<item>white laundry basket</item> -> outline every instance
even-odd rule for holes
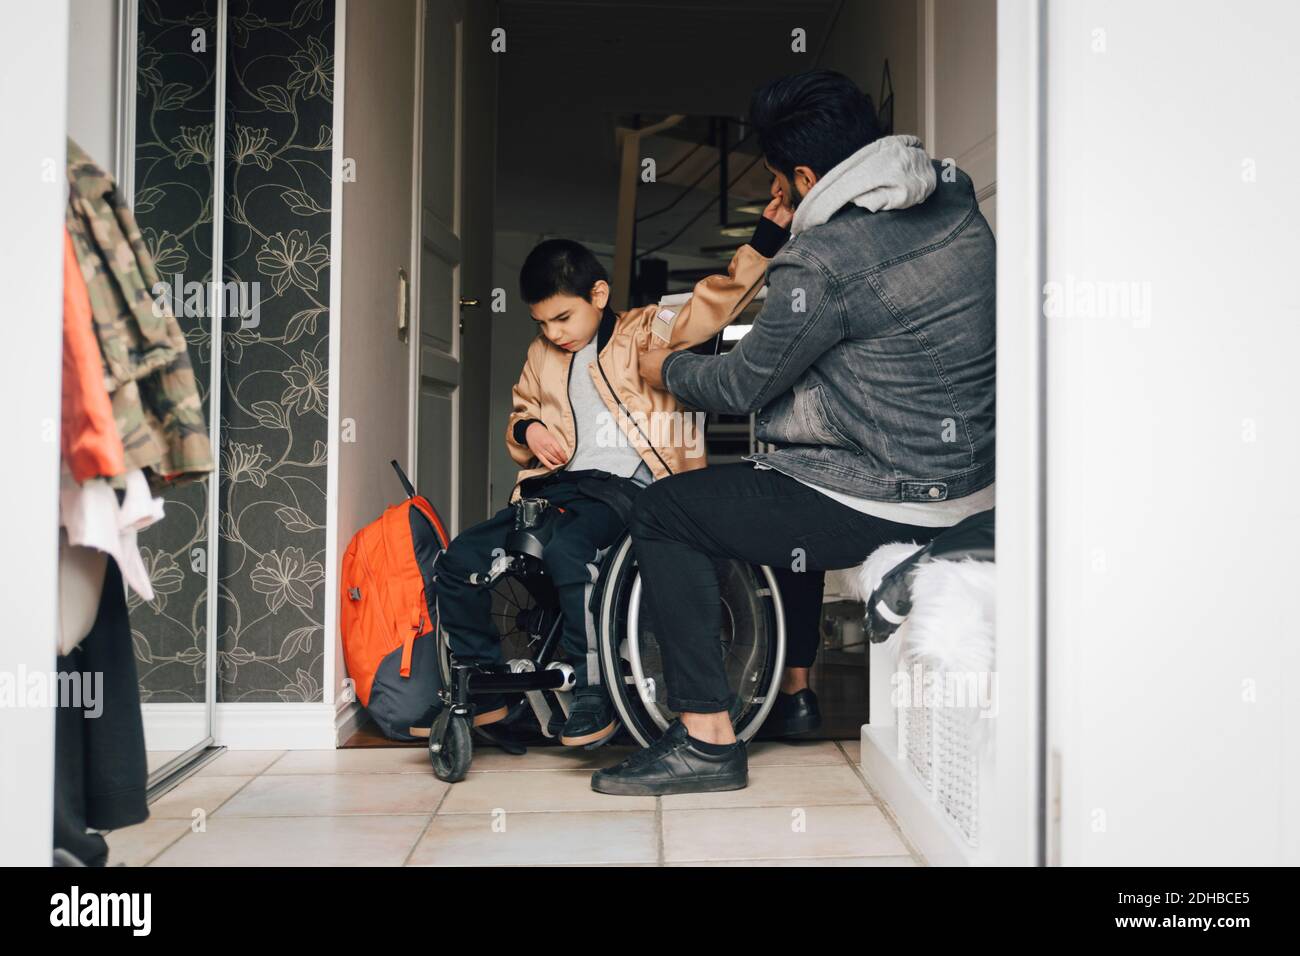
[[[884,679],[873,678],[872,722],[863,728],[863,768],[886,797],[906,832],[918,842],[926,856],[948,862],[976,862],[989,835],[981,829],[981,802],[991,776],[993,725],[996,706],[993,654],[993,611],[995,604],[995,571],[992,562],[936,560],[918,565],[911,582],[912,612],[885,643],[871,645],[871,667],[888,676],[888,706],[883,706]],[[860,593],[867,598],[886,572],[910,555],[916,546],[888,545],[869,558],[860,572]]]
[[[922,693],[919,705],[912,701],[895,703],[897,737],[900,758],[934,799],[940,811],[960,832],[972,847],[979,846],[980,741],[975,733],[969,709],[931,703]],[[935,679],[942,685],[943,673],[930,664],[918,661],[908,670],[907,684],[917,679],[918,674]]]

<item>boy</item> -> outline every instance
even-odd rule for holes
[[[726,273],[699,281],[690,300],[675,311],[652,305],[617,314],[608,305],[610,290],[606,272],[590,251],[571,240],[546,240],[531,251],[521,269],[520,292],[539,328],[516,386],[505,440],[511,457],[521,468],[508,505],[491,518],[459,534],[439,560],[437,575],[439,613],[458,661],[500,663],[499,636],[491,621],[491,590],[467,583],[470,573],[486,571],[514,525],[514,501],[523,496],[540,496],[562,509],[542,562],[559,595],[564,621],[560,650],[575,672],[574,700],[560,739],[568,747],[604,742],[618,728],[611,702],[601,683],[598,655],[587,610],[600,553],[616,542],[626,527],[612,507],[578,490],[581,478],[626,479],[643,486],[665,475],[704,467],[703,434],[670,394],[650,387],[640,376],[638,359],[649,348],[683,349],[706,341],[738,315],[761,287],[768,262],[788,237],[789,214],[775,198],[765,211],[751,242],[736,251]],[[507,716],[503,696],[476,696],[474,725],[489,725]]]

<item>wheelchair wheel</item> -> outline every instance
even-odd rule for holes
[[[434,774],[437,779],[450,783],[458,782],[464,778],[471,762],[473,749],[470,721],[466,718],[452,715],[448,723],[446,740],[439,750],[433,750],[437,743],[433,736],[430,737],[429,753]]]
[[[659,738],[677,714],[667,706],[661,653],[631,546],[629,535],[616,546],[602,570],[598,631],[603,674],[613,701],[625,725],[644,748]],[[771,569],[733,560],[715,561],[721,597],[722,625],[720,638],[729,685],[736,698],[730,713],[737,737],[748,741],[758,730],[775,701],[784,662],[785,636],[779,589]]]

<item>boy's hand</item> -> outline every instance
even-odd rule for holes
[[[560,443],[547,429],[541,422],[533,422],[526,431],[525,436],[528,447],[538,459],[540,463],[549,468],[558,468],[566,463],[567,458]]]

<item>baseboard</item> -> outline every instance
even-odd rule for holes
[[[190,749],[208,736],[207,704],[199,702],[151,703],[141,703],[146,750],[152,752],[182,752]]]
[[[335,725],[334,738],[336,747],[340,747],[358,731],[365,718],[365,711],[357,701],[349,701],[340,704],[335,715]]]
[[[302,750],[335,749],[335,706],[328,703],[269,703],[219,703],[216,708],[214,733],[215,743],[233,750]]]
[[[912,771],[902,763],[897,754],[897,731],[895,727],[879,727],[867,724],[862,726],[861,749],[863,773],[888,804],[904,833],[932,866],[972,866],[985,864],[990,856],[970,845],[956,828],[943,817],[932,797]]]

